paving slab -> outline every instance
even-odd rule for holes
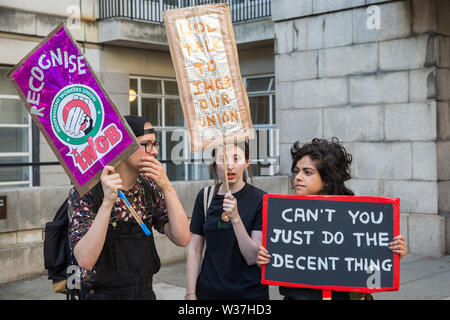
[[[66,298],[65,294],[56,293],[52,290],[51,281],[48,280],[47,275],[42,275],[37,277],[20,281],[15,282],[0,286],[0,300],[65,300]]]
[[[406,258],[401,260],[401,266],[400,289],[398,292],[384,292],[372,294],[376,300],[450,300],[450,256],[446,256],[441,258],[435,258],[425,257],[409,254]],[[0,286],[0,300],[64,300],[66,295],[54,293],[51,284],[46,275],[39,275],[32,278],[1,285]],[[186,266],[185,262],[171,264],[162,266],[160,271],[154,277],[154,290],[158,300],[184,300],[186,281]],[[278,291],[278,287],[270,285],[269,290],[271,300],[280,300],[283,298]]]

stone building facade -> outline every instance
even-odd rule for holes
[[[324,138],[338,137],[353,156],[351,188],[359,195],[397,197],[401,198],[401,232],[406,235],[410,252],[439,257],[450,249],[449,223],[450,203],[450,111],[449,107],[450,89],[449,77],[450,57],[450,1],[441,0],[371,1],[367,0],[339,1],[314,0],[304,1],[274,0],[272,14],[275,27],[275,63],[277,110],[277,124],[280,129],[281,174],[289,174],[289,149],[296,140],[307,142],[315,137]]]

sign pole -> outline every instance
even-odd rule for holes
[[[222,146],[223,155],[224,171],[226,187],[227,194],[229,191],[229,185],[228,178],[227,165],[226,148],[225,141]]]
[[[146,235],[150,237],[151,233],[150,231],[140,218],[136,211],[133,208],[125,196],[119,188],[118,193],[119,197],[124,201],[127,207],[134,218]]]
[[[226,188],[226,191],[228,194],[229,190],[229,186],[228,177],[227,166],[226,147],[225,140],[223,140],[222,148],[223,156],[224,171]],[[226,213],[224,211],[221,216],[221,219],[225,222],[229,222],[229,219]]]

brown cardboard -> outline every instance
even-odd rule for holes
[[[190,139],[191,153],[220,146],[226,143],[241,142],[245,140],[254,138],[254,134],[247,94],[241,76],[237,51],[228,3],[217,4],[170,10],[164,12],[164,20],[168,38],[170,50],[176,73],[184,116]],[[213,60],[218,56],[222,55],[224,50],[226,59]],[[197,65],[194,69],[190,64],[194,64],[195,60]],[[204,63],[204,67],[198,67],[199,63]],[[220,38],[217,26],[217,20],[220,30]],[[198,42],[194,41],[188,42],[194,37]],[[200,83],[191,79],[200,79]],[[236,99],[225,99],[229,96]],[[228,74],[231,79],[227,80]],[[207,87],[213,88],[208,91]]]

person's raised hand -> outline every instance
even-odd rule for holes
[[[116,202],[118,195],[118,190],[123,188],[122,180],[119,174],[115,172],[114,167],[110,166],[105,166],[102,172],[101,176],[101,180],[104,196],[103,202],[112,205]]]
[[[260,268],[261,267],[264,265],[269,263],[270,261],[271,256],[267,250],[262,246],[260,245],[258,248],[257,264]]]
[[[227,192],[224,197],[223,206],[223,210],[228,217],[230,221],[234,222],[238,219],[240,218],[237,206],[237,201],[230,192]]]
[[[167,176],[163,166],[155,157],[151,156],[147,156],[142,158],[138,165],[139,165],[139,172],[145,176],[153,179],[162,190],[169,188],[171,184]]]
[[[407,252],[407,247],[405,239],[403,235],[398,235],[400,236],[395,237],[392,242],[389,243],[389,249],[400,256],[400,258],[402,258],[406,256]]]

